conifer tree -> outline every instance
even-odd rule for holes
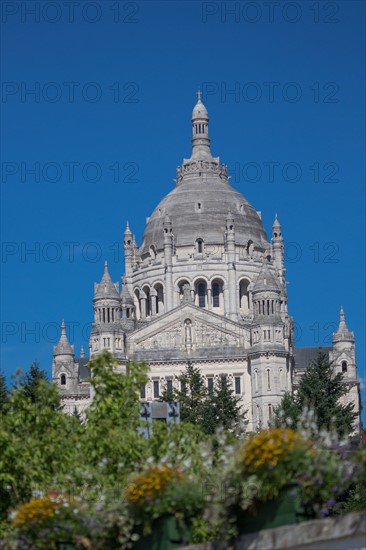
[[[32,403],[35,403],[39,398],[38,394],[40,387],[40,382],[49,382],[48,377],[45,370],[41,370],[39,362],[36,358],[30,366],[29,370],[24,373],[21,373],[16,376],[16,381],[14,385],[14,389],[20,389],[23,393],[25,397],[29,398]]]
[[[221,374],[218,378],[211,398],[209,401],[213,409],[216,422],[216,425],[220,425],[229,430],[239,429],[240,425],[243,421],[240,402],[240,398],[234,394],[234,390],[228,385],[227,375]]]
[[[199,368],[194,367],[191,362],[188,362],[186,369],[178,376],[179,389],[165,390],[162,395],[161,400],[170,402],[173,401],[178,401],[180,405],[180,417],[182,421],[189,422],[193,424],[201,424],[205,407],[205,403],[208,393],[203,377]]]
[[[181,421],[186,422],[200,426],[203,432],[207,434],[213,434],[217,427],[221,426],[230,430],[235,430],[245,424],[244,417],[239,402],[239,398],[235,396],[233,391],[229,386],[225,375],[220,375],[216,384],[212,391],[208,390],[205,380],[199,368],[194,366],[189,361],[186,368],[178,378],[179,385],[179,389],[165,390],[161,397],[161,401],[178,401],[180,405],[180,415]]]
[[[284,419],[289,418],[295,425],[305,407],[310,407],[314,412],[317,420],[318,428],[324,428],[328,429],[335,428],[339,435],[346,435],[352,432],[353,421],[357,418],[357,413],[354,412],[354,405],[350,403],[345,405],[340,402],[341,397],[347,393],[349,387],[344,382],[344,377],[343,373],[334,374],[333,366],[327,355],[323,353],[319,353],[317,358],[313,361],[301,377],[297,391],[294,395],[286,394],[276,412],[275,419],[275,423],[280,423]]]

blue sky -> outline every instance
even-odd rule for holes
[[[26,368],[36,357],[50,374],[53,346],[59,334],[56,327],[64,316],[77,352],[82,344],[87,348],[87,337],[92,315],[93,282],[101,279],[105,258],[115,281],[123,275],[123,232],[127,218],[140,243],[146,219],[163,196],[174,187],[175,167],[190,154],[190,117],[199,84],[209,113],[213,153],[229,166],[233,184],[261,213],[268,234],[277,211],[285,240],[290,313],[295,317],[298,345],[328,345],[343,304],[349,328],[355,332],[359,373],[364,378],[365,354],[364,238],[365,234],[365,99],[365,4],[361,2],[283,2],[270,4],[263,2],[126,2],[104,0],[73,5],[61,2],[2,2],[2,136],[2,226],[2,276],[1,285],[2,367],[9,376],[18,367]]]

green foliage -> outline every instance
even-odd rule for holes
[[[354,452],[352,457],[353,461],[356,465],[356,473],[353,477],[353,484],[350,490],[340,508],[339,513],[358,512],[366,511],[366,493],[365,489],[366,485],[366,436],[363,434],[361,445]]]
[[[234,394],[233,389],[229,386],[226,375],[220,375],[213,391],[206,403],[205,412],[203,422],[205,433],[209,433],[214,434],[217,427],[222,426],[225,430],[234,431],[239,433],[244,431],[246,423],[241,409],[240,398]]]
[[[93,550],[126,550],[132,547],[131,541],[136,540],[134,519],[125,499],[116,498],[116,494],[112,494],[107,493],[103,505],[97,504],[93,511],[92,516],[94,518],[93,525],[93,535],[92,546]]]
[[[32,395],[26,394],[21,386],[14,390],[9,402],[9,409],[7,414],[2,416],[0,427],[0,518],[5,516],[9,508],[30,498],[33,490],[37,490],[52,486],[55,477],[62,478],[67,475],[70,463],[75,459],[78,446],[74,419],[65,415],[60,408],[60,400],[56,387],[49,382],[42,379],[32,388]]]
[[[276,408],[274,416],[274,425],[279,427],[286,423],[290,425],[297,425],[301,415],[301,407],[296,397],[291,392],[286,392],[283,396],[280,405]]]
[[[82,495],[86,500],[94,500],[99,497],[101,488],[112,487],[126,479],[130,472],[146,458],[148,441],[139,435],[136,430],[139,420],[139,407],[138,396],[141,383],[146,383],[147,364],[130,363],[128,375],[113,370],[114,360],[107,354],[98,357],[91,365],[93,375],[92,382],[95,393],[94,404],[88,409],[86,422],[82,422],[78,415],[66,416],[62,410],[57,388],[46,379],[36,363],[27,374],[18,372],[6,415],[2,414],[0,421],[0,521],[5,519],[10,509],[30,499],[33,491],[53,488]]]
[[[14,389],[22,391],[25,397],[29,398],[33,402],[37,399],[39,383],[42,381],[48,381],[46,371],[42,370],[37,359],[36,358],[30,366],[28,371],[24,373],[22,370],[18,370],[15,376]]]
[[[9,392],[6,383],[5,375],[0,368],[0,414],[4,414],[8,407],[9,397]]]
[[[128,362],[128,374],[116,370],[117,362],[107,351],[90,362],[91,374],[91,382],[95,393],[92,405],[88,409],[86,415],[86,424],[83,435],[82,442],[84,450],[98,477],[111,478],[113,483],[122,481],[134,466],[138,465],[146,454],[147,444],[146,440],[138,434],[137,429],[140,422],[140,415],[139,394],[141,385],[147,383],[147,363]]]
[[[93,548],[130,548],[137,528],[130,510],[124,501],[126,487],[132,475],[146,470],[147,465],[167,465],[187,473],[187,484],[172,484],[166,495],[168,509],[173,506],[177,515],[194,515],[193,534],[195,542],[204,542],[233,533],[228,515],[223,514],[224,504],[242,498],[242,508],[249,507],[258,494],[257,471],[248,482],[232,465],[237,459],[241,443],[237,436],[244,423],[244,417],[236,398],[223,375],[209,393],[201,373],[190,364],[179,380],[186,385],[186,391],[174,391],[167,400],[180,400],[183,421],[177,424],[155,421],[151,423],[150,439],[145,439],[139,430],[141,426],[139,397],[141,385],[146,384],[148,367],[145,363],[129,362],[125,374],[110,354],[104,352],[91,362],[91,381],[94,401],[84,414],[64,414],[57,388],[47,380],[37,364],[26,374],[18,373],[13,391],[9,394],[0,391],[5,408],[0,406],[0,539],[10,530],[9,513],[36,495],[56,491],[64,495],[80,497],[93,524],[90,540]],[[332,451],[309,454],[309,462],[298,474],[298,480],[303,488],[304,500],[316,502],[333,513],[332,500],[347,484],[351,475],[353,484],[344,503],[343,510],[357,510],[365,503],[360,489],[366,480],[355,473],[347,460],[339,460]],[[284,409],[289,416],[294,414],[291,408],[294,404],[291,396],[285,396]],[[209,515],[202,518],[202,505],[216,500],[216,509],[210,505]],[[14,528],[7,539],[11,543],[3,548],[19,548],[13,541],[16,534]],[[277,472],[269,472],[269,481],[281,473],[280,467]],[[364,453],[356,461],[364,468]],[[295,462],[298,468],[302,462],[299,457]],[[314,485],[321,474],[321,485]],[[308,426],[315,425],[313,415]],[[310,435],[308,439],[318,441]]]
[[[193,366],[190,361],[185,369],[178,378],[180,386],[179,390],[175,389],[163,392],[161,399],[163,401],[178,401],[180,405],[180,415],[181,421],[193,424],[199,427],[204,433],[213,435],[218,427],[223,427],[226,429],[234,431],[243,431],[246,423],[238,398],[229,386],[225,375],[220,375],[213,390],[209,391],[199,368]]]
[[[146,384],[148,380],[147,376],[148,368],[147,364],[144,362],[139,363],[131,360],[127,365],[128,375],[118,370],[118,362],[110,353],[104,352],[88,364],[91,370],[91,384],[95,392],[92,404],[88,409],[87,414],[88,422],[95,424],[106,423],[126,426],[137,427],[139,420],[139,396],[141,385]]]
[[[8,549],[29,548],[35,548],[38,550],[57,550],[59,541],[62,540],[72,542],[79,545],[82,541],[88,541],[86,537],[90,532],[89,520],[80,504],[69,500],[61,495],[55,493],[49,495],[36,497],[18,509],[13,520],[14,529],[5,539],[2,548]],[[18,544],[13,545],[14,541]]]
[[[181,466],[175,466],[165,463],[158,465],[150,464],[140,473],[131,477],[131,482],[127,487],[124,495],[126,499],[137,524],[142,526],[143,535],[153,532],[155,521],[173,515],[183,525],[189,525],[192,518],[202,514],[205,503],[204,495],[196,477],[187,471]]]
[[[366,509],[366,497],[365,484],[358,482],[352,488],[349,493],[346,500],[342,505],[342,506],[338,512],[343,514],[353,512],[364,512]]]
[[[301,377],[296,395],[286,394],[275,414],[275,424],[280,425],[289,418],[291,424],[296,425],[305,407],[312,409],[315,414],[317,425],[319,429],[323,428],[327,430],[335,429],[340,436],[347,435],[353,431],[352,427],[357,415],[354,411],[354,405],[350,403],[345,405],[340,402],[341,397],[347,394],[348,388],[344,381],[344,377],[343,373],[334,374],[333,365],[329,360],[327,354],[320,353]]]
[[[190,467],[197,474],[203,474],[206,470],[203,453],[203,448],[210,440],[202,431],[198,426],[187,423],[171,424],[155,421],[153,424],[152,434],[149,441],[149,455],[155,463],[167,462],[175,467],[184,462],[186,468]]]
[[[186,369],[182,372],[178,378],[180,388],[179,390],[175,389],[171,391],[165,389],[160,400],[169,402],[174,401],[178,401],[180,404],[180,417],[182,421],[194,424],[201,425],[202,423],[204,412],[204,407],[208,394],[204,379],[203,378],[200,369],[193,366],[191,362],[188,362]]]

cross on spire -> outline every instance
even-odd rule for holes
[[[200,89],[200,88],[199,86],[197,93],[198,101],[201,101],[201,97],[202,93]]]

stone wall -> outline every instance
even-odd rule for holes
[[[308,521],[297,525],[290,525],[262,531],[240,537],[233,546],[233,550],[366,550],[366,512],[360,512],[324,519]],[[182,548],[182,550],[228,550],[228,543],[208,543],[193,545]]]

